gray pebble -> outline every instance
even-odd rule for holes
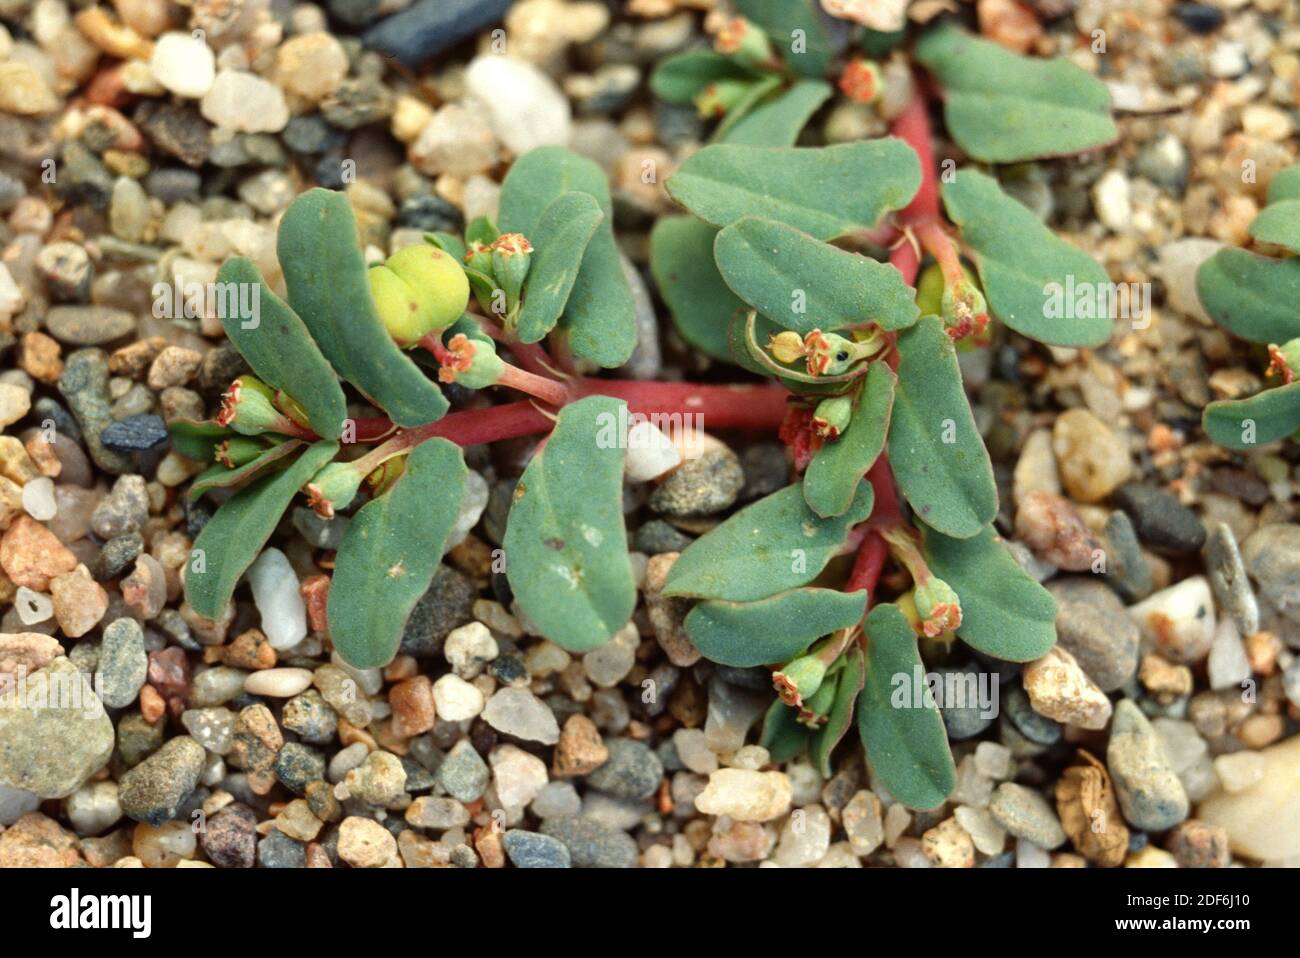
[[[1107,750],[1107,763],[1125,819],[1134,827],[1147,831],[1158,832],[1167,830],[1185,819],[1189,812],[1189,800],[1183,785],[1170,765],[1160,740],[1146,717],[1131,699],[1121,699],[1115,707],[1110,740]]]
[[[205,753],[201,745],[188,735],[169,739],[159,750],[123,775],[120,780],[119,800],[124,813],[130,818],[157,826],[173,819],[184,801],[197,784],[205,759]]]
[[[988,808],[989,813],[1004,829],[1016,837],[1024,839],[1046,850],[1057,848],[1066,842],[1067,836],[1054,810],[1047,800],[1037,791],[1012,782],[1004,782],[995,790]]]
[[[1052,581],[1047,587],[1057,604],[1056,625],[1059,643],[1073,655],[1088,676],[1105,692],[1116,691],[1135,674],[1138,663],[1140,633],[1137,625],[1114,593],[1099,581],[1084,577],[1070,577]]]
[[[604,740],[609,752],[609,759],[587,776],[588,785],[617,798],[636,800],[648,798],[656,792],[663,776],[663,766],[659,759],[649,747],[640,741],[624,738],[613,738]]]
[[[1128,484],[1117,490],[1113,497],[1115,503],[1129,515],[1140,539],[1155,550],[1175,554],[1190,554],[1199,551],[1205,541],[1205,528],[1194,512],[1182,504],[1172,493],[1159,487],[1137,484]]]
[[[1251,635],[1259,630],[1259,610],[1235,536],[1227,523],[1219,522],[1210,525],[1206,545],[1206,559],[1207,575],[1216,601],[1231,616],[1241,635]]]
[[[437,772],[438,783],[452,796],[463,802],[471,802],[477,800],[486,788],[490,777],[490,771],[486,763],[468,740],[462,740],[454,746],[444,759]]]
[[[98,664],[102,685],[101,696],[105,704],[112,708],[123,708],[134,702],[147,677],[148,663],[142,627],[135,619],[123,617],[115,620],[104,629]]]
[[[736,502],[745,481],[744,473],[736,456],[730,449],[723,447],[710,449],[697,458],[689,460],[668,476],[652,493],[648,503],[651,509],[661,514],[677,517],[690,517],[714,515],[727,509]]]
[[[629,835],[579,816],[549,819],[542,823],[541,833],[559,840],[568,850],[573,866],[580,868],[630,868],[636,866],[638,855],[636,843]]]
[[[570,852],[564,843],[557,838],[544,834],[516,829],[506,831],[502,840],[506,853],[512,864],[519,868],[571,868]]]

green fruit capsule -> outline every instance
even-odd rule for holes
[[[395,252],[384,264],[371,267],[368,272],[372,298],[389,334],[402,347],[412,347],[427,333],[446,329],[464,313],[469,297],[469,284],[463,269],[451,255],[429,244],[414,244]]]

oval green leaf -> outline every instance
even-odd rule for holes
[[[627,425],[622,401],[594,395],[564,407],[545,446],[528,465],[516,487],[503,542],[508,580],[526,616],[547,638],[569,650],[583,651],[598,647],[629,620],[638,598],[629,560],[623,515],[622,477],[626,443],[619,431]]]
[[[833,751],[852,725],[855,706],[865,682],[865,658],[861,649],[854,647],[845,653],[843,667],[839,675],[834,700],[825,724],[815,733],[811,749],[812,758],[825,779],[832,776],[831,758]]]
[[[897,377],[885,362],[874,362],[869,368],[862,391],[847,429],[835,440],[824,444],[817,452],[805,471],[802,487],[805,500],[813,511],[823,517],[839,515],[849,507],[860,483],[883,449],[890,422]]]
[[[1300,258],[1272,259],[1234,247],[1220,250],[1202,264],[1197,272],[1196,282],[1198,297],[1207,314],[1231,334],[1254,342],[1281,344],[1300,335],[1300,310],[1295,306],[1300,300]]]
[[[822,77],[827,73],[833,54],[831,40],[820,9],[814,0],[736,0],[735,6],[737,11],[766,31],[778,55],[797,72],[807,77]]]
[[[203,528],[194,543],[184,582],[186,599],[197,614],[212,619],[219,617],[228,606],[239,579],[261,551],[297,491],[338,452],[338,444],[331,440],[312,444],[288,468],[261,478],[229,499]]]
[[[1203,411],[1203,428],[1215,443],[1233,450],[1250,450],[1293,434],[1300,428],[1300,381],[1269,389],[1245,399],[1212,402]]]
[[[399,647],[405,624],[414,606],[427,591],[444,552],[448,536],[457,519],[465,490],[467,471],[459,446],[437,437],[416,447],[406,459],[405,469],[391,489],[357,510],[340,546],[328,596],[327,610],[331,640],[345,662],[358,669],[381,668],[391,662]]]
[[[757,106],[721,133],[717,140],[731,144],[762,146],[792,146],[806,124],[831,94],[831,86],[819,80],[800,80],[787,90],[769,101]]]
[[[900,358],[896,392],[888,438],[890,462],[901,491],[918,516],[933,528],[958,539],[978,535],[997,513],[998,499],[991,463],[975,423],[963,387],[954,346],[937,317],[930,316],[899,335],[897,346]]]
[[[1032,661],[1046,654],[1056,642],[1056,605],[1050,593],[1026,573],[991,527],[986,527],[978,536],[955,540],[923,526],[924,551],[931,570],[957,591],[962,611],[962,622],[957,634],[964,642],[983,653],[1004,660],[1018,662]]]
[[[347,413],[345,397],[335,372],[317,345],[303,320],[266,285],[256,266],[246,257],[234,257],[225,262],[217,275],[222,294],[218,298],[218,312],[227,335],[258,376],[271,386],[284,391],[304,408],[312,428],[321,438],[336,439],[340,436]],[[246,290],[254,291],[251,296],[244,295]]]
[[[528,237],[534,248],[524,290],[524,300],[518,316],[516,333],[521,342],[537,343],[553,329],[563,313],[580,270],[588,244],[603,218],[599,205],[591,195],[577,191],[568,191],[553,200],[539,217],[534,233]]]
[[[753,602],[704,601],[696,605],[683,622],[688,636],[707,658],[727,666],[748,667],[785,662],[801,654],[812,642],[837,630],[857,625],[865,612],[867,595],[865,591],[846,593],[831,589],[798,588]]]
[[[873,227],[884,213],[905,207],[920,186],[920,166],[915,152],[900,139],[887,138],[817,148],[775,147],[717,144],[705,147],[687,159],[665,184],[670,195],[705,221],[721,227],[748,215],[780,221],[822,240]]]
[[[1117,140],[1118,130],[1110,114],[1110,95],[1104,83],[1065,59],[1039,60],[1020,56],[991,41],[980,39],[957,27],[946,24],[927,33],[915,47],[915,57],[935,75],[944,91],[944,115],[949,132],[967,154],[984,163],[1007,163],[1068,155],[1105,146]]]
[[[635,303],[622,267],[612,228],[612,206],[607,179],[598,164],[565,148],[556,146],[535,148],[515,161],[503,182],[499,219],[502,232],[519,232],[531,238],[547,206],[565,192],[575,190],[595,198],[605,219],[591,237],[559,323],[574,354],[607,369],[619,366],[628,360],[636,343]]]
[[[808,509],[799,484],[790,485],[742,509],[687,547],[671,568],[663,593],[738,602],[758,601],[803,585],[814,579],[841,548],[851,527],[869,517],[874,499],[870,483],[860,484],[851,507],[841,516],[823,519]]]
[[[1058,237],[1021,203],[1004,193],[995,179],[975,171],[962,170],[942,190],[947,213],[961,229],[961,240],[974,257],[991,312],[1010,328],[1037,341],[1053,345],[1079,347],[1104,345],[1112,332],[1110,282],[1107,274],[1093,258]]]
[[[781,222],[746,216],[719,231],[713,250],[720,274],[735,294],[780,326],[805,334],[815,329],[828,331],[872,321],[888,331],[913,325],[919,315],[914,292],[892,266],[834,247]]]
[[[718,232],[716,228],[690,215],[661,216],[652,230],[650,240],[650,268],[659,290],[673,317],[677,329],[689,343],[714,358],[731,361],[727,332],[729,319],[746,306],[723,281],[713,258],[714,240]]]
[[[277,246],[291,305],[336,371],[401,426],[412,427],[435,421],[445,413],[449,405],[439,390],[395,344],[375,310],[371,299],[365,264],[357,244],[357,224],[346,195],[314,187],[296,198],[284,213],[279,229]]]
[[[885,603],[872,610],[865,622],[868,646],[865,684],[856,707],[859,731],[869,763],[890,793],[907,807],[915,809],[934,809],[943,803],[955,788],[955,768],[941,715],[928,693],[922,663],[917,649],[916,635],[897,606]]]

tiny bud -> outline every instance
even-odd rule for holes
[[[715,37],[715,48],[718,53],[733,57],[737,60],[748,65],[757,65],[770,61],[773,55],[771,46],[766,33],[744,17],[733,17],[726,21]]]
[[[1269,372],[1274,373],[1281,377],[1284,384],[1290,384],[1296,380],[1296,374],[1300,367],[1300,338],[1295,338],[1282,345],[1270,344],[1268,348],[1270,359]]]
[[[773,685],[782,702],[792,707],[800,707],[805,700],[815,695],[822,684],[828,667],[817,656],[807,655],[791,661],[781,670],[773,673]]]
[[[266,452],[269,447],[256,439],[246,436],[239,435],[225,439],[214,448],[214,458],[227,468],[231,469],[247,464]]]
[[[216,418],[218,425],[228,427],[245,436],[253,436],[268,432],[284,432],[293,426],[286,417],[274,404],[274,392],[264,383],[252,375],[244,375],[235,380],[223,395],[221,408]]]
[[[782,363],[792,363],[803,357],[805,353],[803,340],[796,332],[787,330],[771,336],[768,347],[775,359]]]
[[[858,344],[835,333],[823,333],[819,330],[814,330],[805,336],[804,343],[807,371],[812,375],[839,375],[847,371],[854,362],[863,357]]]
[[[878,99],[882,91],[882,76],[879,67],[873,62],[860,57],[854,57],[844,68],[838,82],[839,89],[850,99],[858,103],[869,104]]]
[[[812,422],[812,428],[817,435],[828,440],[834,440],[848,427],[853,411],[852,401],[848,396],[831,397],[821,401],[816,408]]]
[[[922,630],[927,637],[934,638],[945,632],[957,629],[962,622],[962,612],[957,594],[943,579],[931,576],[923,582],[916,584],[914,592],[914,598],[916,610],[921,619]]]
[[[955,340],[972,335],[978,336],[983,334],[989,322],[985,298],[973,281],[966,278],[954,286],[946,286],[941,301],[942,317],[949,336]]]
[[[724,79],[708,84],[693,100],[700,115],[705,118],[714,118],[723,116],[732,108],[743,101],[749,93],[752,86],[752,80],[728,80]]]
[[[446,346],[451,358],[444,358],[439,372],[439,380],[445,383],[455,382],[471,389],[479,389],[497,383],[505,363],[496,355],[495,346],[490,340],[472,339],[462,333],[457,333]]]
[[[520,233],[506,233],[498,237],[491,246],[493,272],[496,279],[505,293],[508,309],[513,309],[519,301],[522,292],[522,288],[530,266],[532,248],[530,242]]]
[[[808,698],[800,709],[797,721],[801,724],[814,729],[826,724],[830,710],[834,704],[838,682],[836,677],[823,682],[814,694]]]
[[[317,472],[304,488],[308,496],[308,505],[320,516],[327,519],[332,518],[338,509],[346,508],[354,499],[363,477],[352,464],[335,462],[327,465]]]

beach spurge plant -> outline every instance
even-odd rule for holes
[[[792,484],[749,504],[703,534],[675,560],[662,593],[691,602],[683,629],[706,657],[726,666],[770,668],[775,696],[761,739],[778,761],[806,748],[822,768],[856,718],[868,759],[888,790],[911,807],[935,807],[951,792],[955,773],[940,713],[929,698],[900,705],[893,690],[959,639],[981,656],[1028,662],[1055,643],[1053,600],[1014,560],[993,527],[999,504],[991,466],[962,385],[957,352],[988,341],[990,318],[1043,343],[1086,348],[1108,340],[1108,318],[1047,319],[1044,292],[1051,283],[1106,280],[1096,263],[1054,235],[985,172],[962,168],[939,189],[925,103],[917,96],[894,121],[894,137],[822,147],[792,146],[808,118],[832,93],[829,77],[858,98],[882,74],[871,58],[881,36],[866,37],[860,52],[833,55],[807,3],[738,3],[746,19],[726,23],[714,50],[665,61],[652,84],[662,98],[694,103],[718,121],[712,141],[689,157],[665,184],[685,212],[660,219],[651,238],[651,268],[683,338],[705,356],[740,367],[749,385],[636,382],[593,375],[626,363],[637,341],[635,307],[615,243],[607,181],[596,164],[558,147],[519,156],[505,179],[498,221],[475,220],[461,237],[438,233],[366,270],[347,199],[318,189],[300,196],[283,215],[278,242],[288,301],[261,287],[261,317],[221,317],[254,373],[234,384],[218,422],[176,424],[176,447],[211,464],[190,493],[238,487],[199,534],[185,581],[189,603],[201,616],[223,615],[242,576],[299,490],[322,516],[350,511],[352,521],[334,560],[327,607],[330,639],[344,659],[357,667],[382,667],[396,655],[406,619],[458,528],[468,481],[461,446],[550,432],[516,486],[503,541],[506,575],[529,629],[573,651],[594,649],[627,623],[638,600],[624,522],[625,441],[608,441],[609,425],[634,413],[699,415],[708,429],[775,430],[789,447]],[[1104,145],[1114,134],[1101,84],[1068,64],[1024,60],[948,25],[922,35],[914,54],[944,94],[949,131],[971,160],[1008,163],[1064,151],[1044,129],[1068,131],[1065,153]],[[438,383],[525,393],[525,398],[451,412]],[[262,283],[246,259],[224,265],[223,281]],[[924,256],[934,262],[922,296],[913,288]]]

